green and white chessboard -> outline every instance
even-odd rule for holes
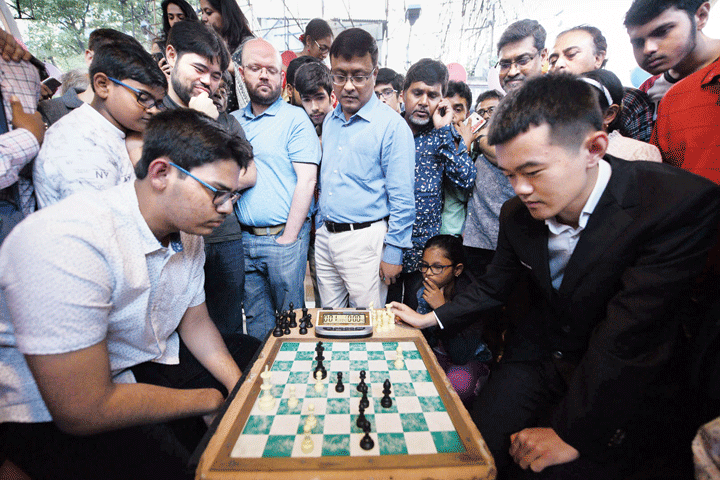
[[[446,453],[462,454],[466,449],[414,341],[369,341],[324,342],[324,364],[328,372],[322,392],[316,391],[313,373],[316,363],[316,341],[283,341],[271,365],[273,387],[271,391],[276,400],[274,408],[263,412],[258,406],[259,396],[255,399],[246,421],[230,453],[230,458],[240,459],[263,458],[351,457],[372,456],[438,454]],[[364,434],[356,425],[361,394],[357,389],[361,369],[365,370],[370,406],[364,413],[370,424],[374,447],[367,451],[360,448],[360,441]],[[309,453],[302,453],[303,429],[310,404],[314,405],[314,414],[319,422],[310,435],[315,448]],[[392,407],[384,409],[381,405],[383,381],[390,379]],[[404,367],[398,370],[394,364],[398,344],[403,348]],[[288,406],[291,384],[295,387],[298,404],[294,409]],[[338,371],[343,373],[344,393],[335,392]]]

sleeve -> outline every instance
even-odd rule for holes
[[[442,131],[442,142],[438,150],[438,154],[443,158],[445,175],[448,180],[459,187],[462,191],[472,191],[477,174],[477,170],[472,159],[470,157],[463,141],[461,140],[457,143],[459,135],[452,124],[439,129]]]
[[[19,173],[38,153],[40,146],[34,135],[29,131],[25,129],[17,129],[0,135],[0,189],[5,188],[17,182],[19,177]]]
[[[655,215],[661,219],[642,241],[634,261],[622,273],[619,290],[608,302],[604,319],[594,328],[587,350],[569,381],[567,394],[553,413],[550,425],[564,441],[577,449],[581,455],[603,461],[613,447],[621,444],[628,426],[650,407],[645,402],[668,383],[663,377],[673,374],[669,362],[676,353],[680,324],[678,309],[682,299],[688,296],[692,283],[704,267],[708,252],[715,240],[720,213],[720,192],[712,185],[696,190],[688,189],[674,205]]]
[[[393,130],[384,136],[381,152],[381,167],[384,175],[389,207],[388,231],[385,238],[385,250],[383,254],[383,261],[395,265],[402,265],[402,249],[411,247],[412,227],[415,219],[414,180],[415,158],[415,143],[411,130],[400,116]]]
[[[303,117],[298,117],[291,130],[287,143],[288,155],[292,163],[306,163],[319,165],[321,155],[320,146],[320,142],[313,126],[306,114],[302,112],[297,113],[302,113]]]

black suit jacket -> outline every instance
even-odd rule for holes
[[[530,274],[534,288],[530,315],[510,326],[503,362],[558,358],[575,368],[568,377],[568,392],[552,414],[551,425],[562,439],[590,458],[605,459],[609,450],[622,444],[629,424],[648,408],[648,399],[663,389],[680,334],[678,312],[694,279],[702,269],[716,232],[720,215],[720,189],[708,180],[666,165],[648,162],[630,162],[606,156],[612,168],[611,178],[587,224],[569,261],[559,291],[552,288],[548,260],[548,230],[544,221],[534,220],[517,196],[506,202],[501,210],[499,239],[496,254],[485,275],[464,294],[435,311],[442,325],[450,326],[468,312],[498,305],[508,294],[519,276],[525,272]]]

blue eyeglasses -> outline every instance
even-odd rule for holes
[[[124,83],[112,77],[107,78],[114,83],[126,88],[135,94],[137,103],[145,109],[147,110],[154,107],[161,111],[166,109],[165,105],[163,104],[163,100],[155,100],[148,92],[142,91]]]
[[[228,190],[221,190],[214,187],[193,175],[188,171],[172,162],[167,162],[171,165],[198,182],[214,194],[213,201],[212,201],[215,206],[221,206],[229,200],[234,204],[238,200],[241,195],[240,191],[233,192]]]

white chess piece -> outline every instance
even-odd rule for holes
[[[289,392],[288,407],[292,409],[296,408],[299,402],[297,397],[296,396],[296,387],[292,384],[289,388]]]
[[[317,392],[322,392],[324,388],[324,385],[322,379],[322,372],[320,371],[316,371],[315,374],[315,378],[316,382],[314,387]]]
[[[404,368],[404,363],[403,361],[404,359],[402,347],[398,345],[397,349],[396,350],[396,361],[395,359],[394,365],[396,369],[400,369]]]
[[[317,424],[317,417],[315,417],[314,412],[314,408],[315,410],[314,403],[313,405],[312,403],[308,405],[308,415],[306,419],[305,426],[309,426],[311,431]]]
[[[310,432],[312,431],[312,427],[311,427],[306,423],[303,429],[305,436],[301,444],[301,449],[303,453],[307,454],[312,452],[314,448],[314,444],[310,436]]]
[[[267,364],[264,371],[260,375],[264,383],[261,386],[262,394],[258,403],[259,407],[262,411],[268,411],[273,409],[275,405],[276,401],[274,397],[271,392],[273,385],[271,382],[272,372],[268,368]]]

